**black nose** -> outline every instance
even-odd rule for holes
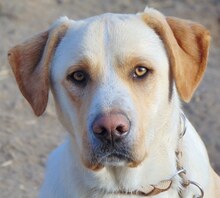
[[[97,117],[94,122],[92,126],[92,128],[93,132],[96,137],[97,138],[103,142],[109,142],[113,143],[119,141],[120,141],[126,137],[129,132],[130,128],[130,123],[127,117],[124,115],[120,113],[109,113],[107,114],[103,114]]]

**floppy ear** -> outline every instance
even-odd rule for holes
[[[206,68],[208,56],[208,52],[210,40],[210,35],[207,29],[201,25],[197,23],[190,21],[172,17],[165,17],[160,13],[156,10],[147,8],[143,16],[144,21],[151,27],[155,30],[162,40],[164,44],[168,54],[172,72],[176,85],[178,92],[183,101],[189,102],[194,92],[198,86],[204,74]]]
[[[47,105],[48,100],[49,86],[49,67],[56,48],[59,42],[64,35],[68,27],[67,18],[62,18],[53,25],[51,29],[42,33],[40,33],[21,44],[16,46],[10,50],[9,49],[8,56],[9,62],[11,66],[20,90],[23,95],[31,105],[36,115],[39,116],[43,113]]]

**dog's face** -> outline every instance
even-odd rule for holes
[[[73,21],[66,19],[61,19],[48,31],[43,33],[34,40],[17,47],[10,51],[10,62],[21,90],[23,94],[31,104],[36,114],[40,115],[44,110],[46,106],[49,82],[54,96],[58,114],[61,121],[70,133],[78,153],[84,165],[91,169],[96,170],[104,166],[120,166],[124,165],[132,167],[137,166],[147,157],[159,129],[165,125],[168,120],[166,119],[176,100],[175,83],[182,99],[186,101],[190,99],[202,76],[205,69],[208,46],[208,34],[204,28],[198,25],[176,19],[167,19],[156,11],[150,10],[148,14],[128,15],[106,14],[81,21]],[[26,72],[23,67],[27,67],[27,61],[32,67]],[[35,99],[40,93],[42,97],[39,99]],[[47,65],[51,62],[50,72]],[[191,50],[193,45],[197,50]],[[182,27],[183,33],[178,30]],[[34,44],[33,52],[30,50]],[[21,58],[22,51],[25,55]],[[29,80],[29,85],[24,84]],[[182,40],[183,35],[186,41]],[[36,79],[39,82],[36,86]]]
[[[169,94],[170,88],[169,80],[170,76],[168,60],[165,49],[161,40],[154,30],[148,27],[140,17],[133,15],[118,15],[106,14],[99,17],[92,18],[78,22],[73,22],[72,27],[67,32],[56,51],[51,69],[51,74],[52,84],[58,108],[61,113],[62,120],[68,121],[65,125],[73,136],[79,148],[83,162],[89,167],[95,167],[105,165],[120,165],[128,163],[132,166],[138,164],[145,158],[149,146],[155,134],[155,121],[161,122],[159,118],[162,113],[166,112],[169,105]]]

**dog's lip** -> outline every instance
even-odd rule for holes
[[[130,151],[125,149],[121,150],[116,150],[114,149],[110,151],[100,153],[100,147],[98,150],[94,150],[91,154],[91,158],[87,161],[88,160],[83,161],[86,163],[84,163],[87,168],[92,170],[94,171],[98,171],[103,168],[107,166],[108,167],[126,166],[132,168],[137,167],[143,160],[146,156],[146,155],[141,159],[136,159]]]
[[[102,164],[106,162],[130,162],[132,161],[132,157],[129,155],[123,154],[125,153],[116,152],[113,152],[109,153],[103,156],[99,157],[99,160],[98,160],[100,164]]]
[[[112,153],[108,155],[107,158],[115,158],[124,159],[128,159],[128,156],[122,155],[124,154],[116,153]]]

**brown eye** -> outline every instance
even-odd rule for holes
[[[74,80],[79,82],[84,80],[85,79],[85,75],[84,72],[80,71],[76,71],[78,72],[74,72],[72,75],[72,77]]]
[[[145,67],[141,66],[137,66],[134,71],[133,76],[133,78],[141,78],[145,76],[146,76],[147,72],[148,74],[148,69]]]
[[[86,73],[83,71],[77,71],[75,72],[71,73],[73,74],[68,75],[67,79],[72,81],[73,83],[84,86],[84,84],[85,86],[88,80],[88,76],[87,73]]]

